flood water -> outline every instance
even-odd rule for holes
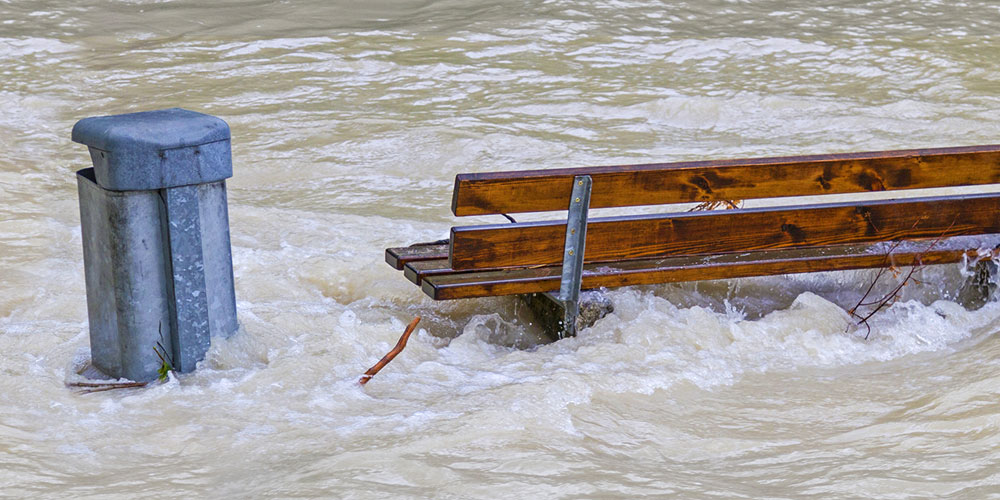
[[[1000,498],[1000,303],[970,313],[953,300],[963,279],[957,264],[925,270],[899,301],[873,318],[868,340],[845,313],[874,276],[867,271],[627,288],[609,292],[617,310],[575,338],[526,350],[510,347],[531,337],[530,328],[513,320],[513,300],[502,298],[435,303],[383,262],[383,248],[443,238],[454,221],[449,209],[454,175],[463,172],[1000,143],[1000,4],[990,1],[564,1],[102,1],[0,0],[0,498],[130,498],[167,495],[179,498],[595,498],[647,496],[689,498]],[[85,146],[70,142],[70,128],[80,118],[176,106],[220,116],[231,125],[235,173],[228,188],[240,332],[229,340],[217,339],[199,370],[153,387],[82,395],[64,386],[90,354],[75,171],[90,165]],[[403,327],[418,314],[424,318],[405,351],[363,389],[356,378],[393,346]]]

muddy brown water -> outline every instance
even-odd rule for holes
[[[927,269],[895,305],[874,317],[868,341],[843,312],[871,281],[870,271],[619,289],[610,292],[617,311],[575,338],[529,349],[532,328],[518,322],[509,298],[434,303],[382,262],[382,248],[444,237],[452,221],[448,204],[456,172],[1000,143],[1000,6],[994,2],[876,1],[529,2],[519,1],[85,1],[0,1],[0,498],[130,498],[155,495],[220,498],[601,498],[638,496],[696,498],[1000,498],[1000,303],[969,313],[953,300],[962,278],[958,265]],[[235,175],[228,189],[241,332],[229,341],[216,341],[199,371],[151,388],[79,395],[63,386],[89,354],[75,170],[88,165],[86,149],[69,141],[71,127],[80,117],[179,106],[221,116],[232,126]],[[405,325],[416,315],[425,317],[406,350],[363,389],[356,378],[392,346]]]

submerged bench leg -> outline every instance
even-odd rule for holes
[[[971,270],[971,274],[966,280],[959,292],[956,300],[968,310],[976,310],[984,306],[993,296],[997,287],[996,283],[998,270],[995,262],[988,259],[978,261]]]
[[[515,296],[520,304],[527,307],[530,312],[530,321],[539,327],[551,341],[559,340],[564,333],[565,315],[564,303],[554,298],[554,294],[535,293]],[[581,292],[578,303],[578,313],[574,323],[575,330],[588,328],[607,315],[614,312],[614,304],[607,295],[597,289]]]
[[[549,297],[562,305],[564,311],[559,339],[576,335],[576,319],[579,313],[579,301],[582,279],[587,223],[591,192],[592,181],[590,176],[576,176],[574,180],[568,211],[567,223],[560,290],[557,295],[548,294]]]

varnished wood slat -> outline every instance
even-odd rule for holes
[[[487,173],[461,174],[456,177],[451,210],[459,216],[563,210],[568,207],[573,176],[590,175],[593,180],[591,207],[597,208],[831,194],[1000,183],[1000,145],[978,146],[732,160],[718,160],[672,163]]]
[[[385,261],[391,266],[398,270],[402,270],[405,264],[409,262],[447,258],[449,254],[448,244],[420,244],[406,247],[389,248],[385,250]]]
[[[422,261],[408,262],[404,267],[404,276],[410,281],[416,285],[421,286],[421,279],[425,276],[430,276],[455,273],[455,271],[450,269],[447,258]]]
[[[683,255],[711,254],[769,249],[860,243],[892,240],[941,237],[1000,232],[1000,194],[971,195],[841,203],[792,207],[772,207],[752,209],[593,219],[588,223],[585,262],[613,261]],[[454,270],[561,264],[564,246],[565,222],[539,222],[533,223],[458,227],[452,228],[450,266]]]
[[[909,244],[906,249],[897,249],[887,258],[884,244],[878,247],[870,246],[827,247],[819,249],[791,249],[696,257],[690,256],[626,261],[610,264],[587,264],[584,268],[582,288],[587,289],[759,276],[884,267],[888,264],[906,266],[919,262],[926,265],[952,263],[975,257],[978,250],[955,248],[938,249],[929,241]],[[556,266],[470,272],[459,271],[448,274],[426,275],[421,281],[421,289],[434,300],[444,300],[555,291],[559,288],[561,268]]]

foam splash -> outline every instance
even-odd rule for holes
[[[962,278],[956,266],[936,266],[918,271],[916,283],[907,286],[898,300],[869,319],[870,332],[847,313],[852,300],[857,301],[873,275],[869,272],[833,273],[801,278],[773,277],[732,282],[621,289],[609,292],[617,310],[574,338],[543,346],[530,353],[516,352],[510,339],[524,334],[524,328],[493,314],[473,317],[461,336],[452,341],[441,357],[472,367],[493,366],[510,377],[527,378],[525,356],[535,357],[528,371],[583,374],[596,386],[617,391],[647,393],[686,381],[704,389],[736,383],[745,373],[787,372],[807,368],[843,369],[870,362],[883,362],[925,352],[946,352],[1000,319],[1000,307],[994,301],[974,312],[940,295],[953,295]],[[741,294],[769,293],[768,299],[756,302],[743,298],[741,307],[733,306]],[[511,380],[482,378],[480,390]],[[876,287],[876,294],[895,285],[887,281]],[[803,291],[813,284],[816,291]]]

